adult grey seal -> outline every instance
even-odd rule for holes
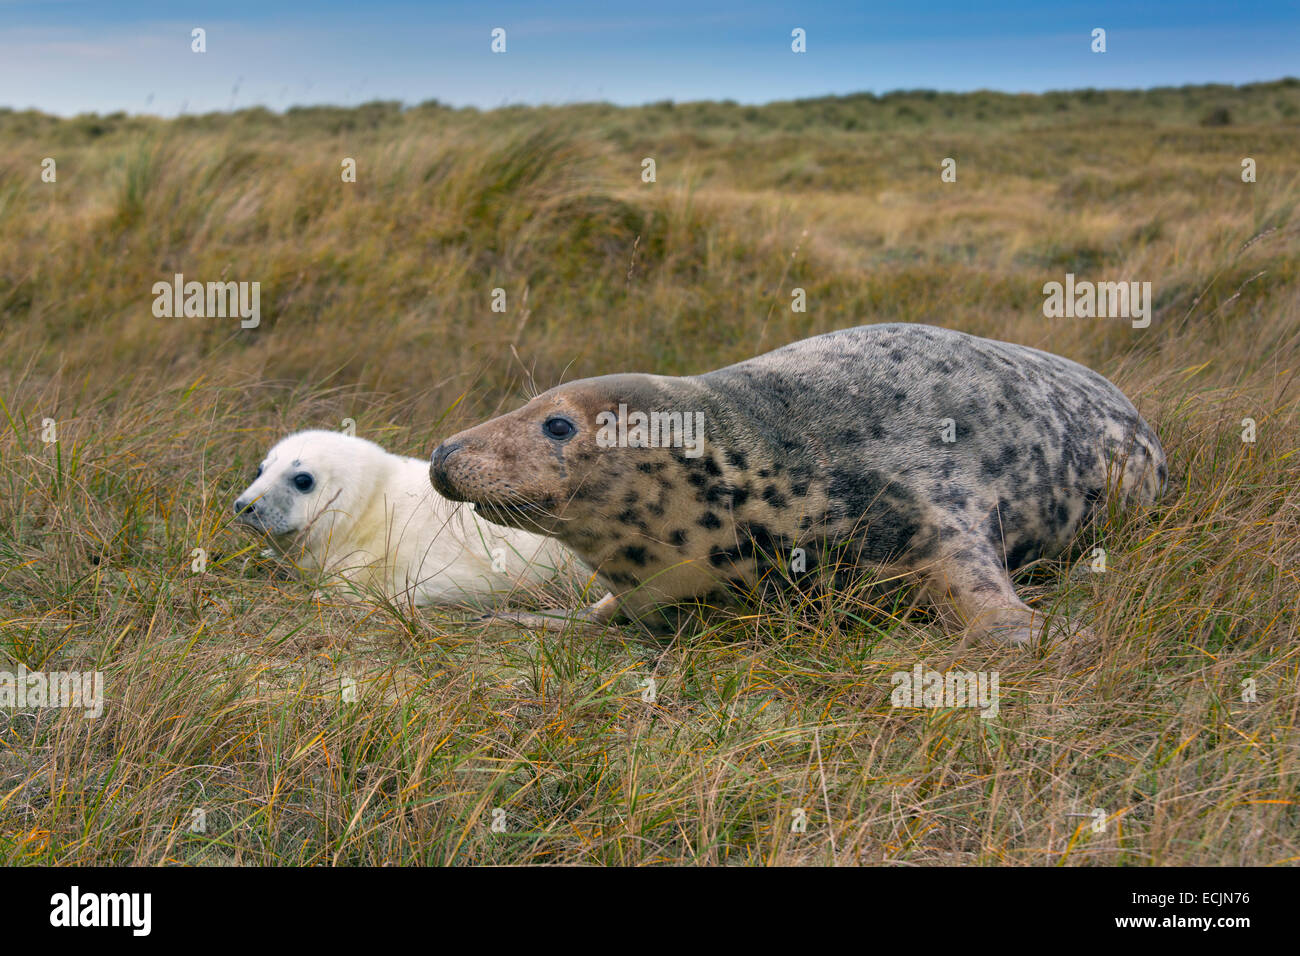
[[[1083,365],[1039,350],[921,324],[881,324],[830,332],[697,377],[618,374],[578,380],[546,391],[521,408],[448,438],[433,452],[429,475],[435,489],[450,500],[470,502],[490,521],[554,535],[596,569],[614,593],[586,616],[605,621],[616,608],[643,619],[653,608],[775,579],[828,564],[916,573],[933,603],[956,611],[961,622],[1019,644],[1043,628],[1043,617],[1018,598],[1008,572],[1064,550],[1111,494],[1125,501],[1154,502],[1166,482],[1166,456],[1154,432],[1115,385]]]

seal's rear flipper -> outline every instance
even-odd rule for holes
[[[592,624],[603,627],[610,624],[618,608],[618,601],[612,593],[607,593],[604,597],[589,607],[570,610],[560,609],[537,612],[503,612],[483,616],[480,620],[498,623],[509,623],[524,627],[558,631],[563,630],[571,624]]]

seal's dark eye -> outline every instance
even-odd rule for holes
[[[259,465],[256,472],[255,479],[260,478],[263,472],[263,468]]]
[[[558,441],[563,441],[573,436],[577,429],[573,422],[563,416],[552,416],[543,423],[543,430],[548,437]]]
[[[305,493],[311,490],[314,484],[314,479],[309,473],[299,473],[293,477],[293,483],[298,490]]]

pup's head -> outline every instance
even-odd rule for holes
[[[359,517],[377,483],[382,482],[387,453],[372,442],[330,431],[303,431],[283,439],[271,449],[261,463],[253,481],[233,503],[237,521],[264,534],[283,552],[292,543],[308,552],[317,551]]]
[[[653,476],[657,463],[672,454],[696,455],[703,438],[695,408],[686,408],[681,387],[669,385],[683,380],[636,374],[620,374],[580,380],[548,390],[519,409],[454,435],[439,445],[431,457],[430,478],[435,490],[451,500],[475,503],[477,512],[491,522],[554,535],[577,547],[584,528],[607,522],[630,508],[624,499],[644,483],[647,496],[658,497]],[[628,420],[657,415],[656,441],[649,448],[637,444],[635,428],[626,442]],[[671,416],[678,429],[673,435],[663,416]]]

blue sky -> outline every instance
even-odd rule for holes
[[[747,103],[838,93],[914,88],[1025,91],[1087,87],[1142,87],[1211,82],[1240,83],[1300,74],[1300,0],[1216,2],[1087,3],[1071,0],[883,3],[648,0],[644,2],[393,2],[374,0],[273,3],[226,0],[206,4],[0,0],[0,105],[65,114],[121,110],[169,115],[261,105],[280,110],[296,104],[354,104],[378,98],[416,103],[433,97],[457,106],[606,100],[617,103],[728,98]],[[1090,52],[1090,33],[1095,26],[1107,30],[1107,53]],[[490,33],[495,26],[506,29],[507,53],[492,54]],[[207,53],[192,53],[192,28],[206,29]],[[807,33],[807,53],[791,53],[791,29]]]

